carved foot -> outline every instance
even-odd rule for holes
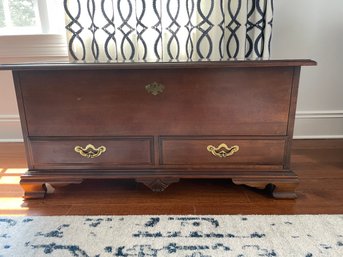
[[[34,176],[33,176],[25,174],[21,176],[20,184],[21,186],[24,190],[24,196],[22,196],[26,199],[29,199],[44,198],[47,193],[52,194],[55,190],[55,188],[61,187],[70,184],[78,184],[82,182],[83,180],[79,178],[66,179],[64,178],[55,178],[51,180],[44,177]]]
[[[29,182],[31,183],[20,182],[21,187],[24,189],[24,196],[22,196],[26,199],[35,199],[44,198],[47,190],[45,183],[37,183]]]
[[[232,179],[233,183],[237,184],[238,185],[243,185],[243,184],[248,186],[260,189],[265,189],[267,188],[271,193],[274,198],[279,199],[293,199],[297,198],[297,196],[295,192],[295,188],[296,188],[299,182],[297,178],[291,179],[262,179],[264,178],[258,179],[249,179],[239,178],[237,179]]]
[[[297,197],[295,190],[298,185],[298,181],[294,182],[286,182],[282,183],[278,182],[273,184],[274,185],[274,189],[272,189],[272,194],[274,198],[281,199],[296,199]]]
[[[179,179],[177,178],[140,178],[135,180],[138,182],[142,183],[149,188],[154,192],[161,192],[165,190],[170,184],[174,183],[179,182]]]

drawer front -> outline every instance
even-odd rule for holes
[[[30,141],[32,160],[34,168],[59,168],[87,168],[91,169],[94,168],[98,169],[103,168],[115,168],[116,166],[149,165],[153,165],[153,148],[152,138],[131,139],[128,138],[124,139],[107,139],[101,140],[97,139],[79,140],[32,140]]]
[[[293,73],[293,69],[288,67],[281,67],[269,68],[227,68],[189,69],[133,70],[45,71],[20,71],[20,85],[25,111],[28,132],[29,136],[98,136],[181,135],[286,135]],[[154,91],[147,92],[146,85],[155,82],[162,83],[165,87],[154,96]]]
[[[259,140],[248,140],[218,139],[172,139],[164,138],[160,140],[161,149],[162,147],[160,162],[163,165],[236,165],[277,165],[281,166],[283,162],[284,156],[285,140]]]

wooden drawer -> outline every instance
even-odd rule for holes
[[[282,165],[284,157],[285,142],[284,140],[266,139],[247,139],[241,140],[224,138],[218,139],[182,139],[162,138],[160,142],[161,148],[162,148],[160,162],[163,165],[246,165]],[[218,149],[219,145],[223,146]],[[226,144],[227,148],[223,145]]]
[[[23,97],[28,132],[29,136],[98,136],[181,135],[287,135],[287,129],[293,72],[293,68],[287,67],[276,67],[272,68],[255,68],[245,69],[241,68],[193,69],[185,69],[121,70],[48,71],[20,71],[20,86]],[[147,92],[145,86],[155,81],[164,85],[164,91],[156,96]]]
[[[91,139],[77,140],[71,139],[53,140],[49,139],[45,140],[31,140],[30,142],[33,168],[39,169],[52,168],[78,168],[82,169],[105,168],[114,168],[118,166],[135,165],[153,165],[153,138],[126,138],[114,139],[109,138],[107,139]]]

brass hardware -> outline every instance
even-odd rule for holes
[[[229,147],[224,143],[223,143],[218,146],[219,147],[214,147],[213,145],[209,145],[207,146],[207,150],[215,156],[217,157],[224,158],[225,158],[234,154],[234,153],[239,151],[239,146],[236,145]]]
[[[150,93],[155,96],[163,92],[165,88],[165,86],[163,84],[155,82],[151,83],[145,86],[146,91],[149,93]]]
[[[91,144],[89,144],[84,148],[80,147],[82,146],[77,146],[74,148],[75,152],[79,153],[82,156],[88,158],[95,158],[99,156],[106,151],[106,147],[105,146],[101,146],[97,148],[93,147],[95,146]]]

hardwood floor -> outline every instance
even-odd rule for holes
[[[85,215],[168,214],[339,214],[343,214],[343,140],[295,140],[292,153],[292,160],[293,168],[300,178],[300,184],[296,191],[298,195],[298,200],[276,200],[263,191],[235,185],[228,180],[183,180],[179,183],[171,185],[164,193],[154,193],[142,185],[130,180],[96,181],[86,181],[79,185],[73,185],[62,188],[57,188],[53,194],[49,194],[44,200],[22,200],[22,191],[18,183],[20,174],[25,172],[26,163],[23,144],[19,143],[0,143],[0,215]]]

